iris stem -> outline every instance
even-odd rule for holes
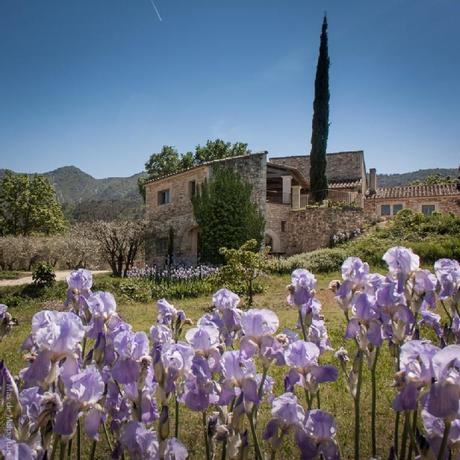
[[[400,459],[404,460],[406,456],[406,451],[407,437],[409,429],[409,412],[405,412],[404,417],[404,425],[403,429],[401,445],[400,454]]]
[[[258,393],[257,394],[259,399],[261,400],[263,395],[263,387],[265,383],[268,370],[269,369],[265,366],[264,365],[261,381],[258,389]],[[257,419],[258,409],[258,405],[256,404],[255,403],[251,412],[251,417],[256,423]]]
[[[360,400],[362,377],[362,352],[358,350],[358,377],[357,381],[356,394],[354,399],[355,413],[355,422],[354,445],[354,459],[359,460],[360,456]]]
[[[451,422],[446,420],[444,422],[445,426],[442,441],[439,452],[437,458],[439,460],[443,460],[444,458],[444,453],[446,449],[448,440],[449,430],[450,432]]]
[[[305,387],[304,389],[305,395],[307,407],[307,410],[311,410],[311,398],[309,393],[307,389]]]
[[[56,434],[55,434],[54,438],[53,445],[50,457],[50,460],[54,460],[56,455],[57,447],[59,443],[60,439],[60,436]]]
[[[252,435],[253,438],[255,451],[256,455],[256,460],[263,460],[263,456],[261,452],[257,435],[252,414],[248,414],[248,418]]]
[[[395,418],[394,433],[394,446],[393,444],[395,458],[398,458],[398,454],[399,432],[399,428],[400,412],[396,412]],[[398,345],[396,350],[397,354],[396,359],[396,372],[398,372],[400,367],[400,348]]]
[[[113,451],[113,446],[110,439],[107,428],[106,423],[107,422],[103,422],[103,427],[106,439],[108,444],[111,451]]]
[[[175,435],[176,439],[179,439],[179,402],[176,396],[175,403]]]
[[[371,428],[372,450],[372,455],[374,458],[377,456],[376,435],[376,402],[377,398],[376,377],[376,372],[377,364],[379,353],[380,348],[378,346],[375,350],[375,355],[374,360],[371,371],[371,383],[372,387],[371,404]]]
[[[77,460],[81,460],[81,424],[80,419],[78,419],[77,424]]]
[[[61,460],[65,460],[66,448],[66,443],[65,441],[61,439],[60,444],[60,454],[59,459]]]
[[[298,312],[299,320],[301,327],[304,341],[307,341],[307,335],[306,331],[305,326],[302,315],[301,308],[299,308]]]
[[[206,411],[203,411],[202,414],[202,422],[204,438],[205,442],[206,454],[206,459],[209,460],[211,459],[209,445],[209,440],[207,430]]]
[[[73,438],[71,438],[68,444],[68,448],[67,457],[69,460],[72,458],[72,450]]]
[[[97,443],[97,442],[95,439],[92,444],[90,456],[90,460],[94,460],[95,456],[96,449]]]
[[[413,412],[412,422],[409,428],[410,439],[411,441],[409,448],[408,457],[406,458],[411,459],[413,451],[414,449],[417,455],[419,455],[420,454],[416,438],[417,420],[418,415],[417,410],[416,408]]]
[[[317,405],[317,409],[320,409],[321,407],[320,391],[319,387],[316,394]]]

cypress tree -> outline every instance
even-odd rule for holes
[[[315,80],[315,97],[313,105],[312,134],[311,140],[310,169],[310,190],[315,201],[323,201],[327,196],[327,190],[328,184],[326,174],[326,153],[329,128],[329,101],[330,97],[329,88],[329,68],[330,62],[328,54],[327,19],[325,15],[323,22],[321,36],[320,47]]]

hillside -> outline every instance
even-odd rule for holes
[[[107,220],[142,218],[143,214],[143,202],[138,190],[137,180],[144,173],[140,173],[129,177],[111,177],[98,180],[74,166],[66,166],[43,174],[54,186],[59,200],[63,205],[64,213],[69,220],[82,222],[100,219]],[[0,179],[6,171],[0,170]]]
[[[446,177],[455,178],[457,177],[459,173],[457,169],[447,169],[438,168],[434,169],[425,169],[406,173],[396,174],[378,174],[378,187],[384,187],[403,186],[408,184],[413,181],[418,180],[423,180],[430,175],[439,174]]]

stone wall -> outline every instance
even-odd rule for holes
[[[157,264],[162,265],[165,261],[167,241],[170,229],[174,230],[174,250],[175,262],[197,263],[198,228],[193,216],[193,209],[191,201],[190,181],[194,181],[198,188],[205,180],[211,179],[216,167],[230,167],[236,170],[253,187],[252,198],[258,205],[261,211],[265,216],[266,208],[266,152],[228,159],[193,168],[189,170],[154,181],[146,184],[146,217],[150,223],[146,236],[145,260],[147,264]],[[169,190],[170,196],[170,202],[165,204],[158,204],[158,193],[163,190]]]
[[[270,242],[272,253],[279,254],[285,254],[287,245],[288,233],[288,223],[291,210],[291,206],[286,204],[272,203],[266,203],[266,228],[265,232],[266,236],[266,241],[271,240]],[[281,223],[285,221],[285,225]]]
[[[460,217],[460,194],[456,195],[431,197],[407,197],[399,199],[393,198],[376,198],[370,197],[365,199],[364,205],[364,209],[367,214],[380,216],[380,209],[381,205],[389,205],[402,204],[404,208],[409,208],[416,212],[421,212],[422,205],[429,205],[434,204],[436,212],[450,212]]]
[[[178,261],[192,263],[196,262],[197,227],[193,217],[193,210],[191,201],[190,182],[194,180],[197,188],[209,177],[209,166],[202,166],[146,184],[146,217],[149,222],[149,228],[146,237],[145,259],[147,264],[163,264],[165,260],[165,240],[168,239],[170,228],[174,230],[174,252]],[[170,189],[170,203],[164,204],[158,204],[158,192]]]
[[[210,177],[212,177],[213,172],[216,168],[227,167],[231,168],[238,172],[244,180],[252,185],[252,199],[258,206],[261,212],[265,215],[266,209],[266,195],[267,169],[266,165],[267,161],[267,153],[263,152],[240,157],[226,159],[226,160],[210,164]]]
[[[369,219],[362,210],[344,210],[336,208],[312,208],[314,207],[300,210],[292,210],[289,214],[289,218],[287,226],[287,231],[286,254],[289,255],[310,251],[321,248],[329,247],[332,236],[339,232],[350,232],[358,228],[362,228]]]

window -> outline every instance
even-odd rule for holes
[[[380,215],[383,216],[390,216],[391,214],[391,206],[389,205],[381,205],[380,211]]]
[[[395,215],[400,211],[403,209],[403,204],[394,204],[393,207],[393,215]]]
[[[158,205],[162,205],[167,204],[171,202],[170,191],[171,190],[167,189],[158,192]]]
[[[158,256],[162,256],[167,254],[168,246],[168,238],[158,238],[155,243],[156,255]]]
[[[188,185],[189,185],[188,189],[189,193],[189,197],[192,198],[195,196],[197,189],[196,185],[196,181],[194,180],[191,181],[190,180]]]
[[[281,221],[281,230],[282,232],[286,232],[286,221]]]
[[[421,210],[424,215],[429,216],[435,212],[436,208],[437,207],[433,204],[424,204],[426,205],[422,205]]]

